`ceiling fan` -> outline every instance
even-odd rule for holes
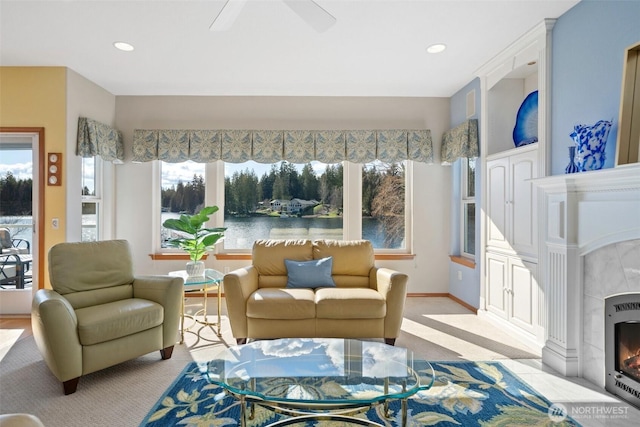
[[[336,18],[319,5],[313,0],[281,0],[314,29],[318,32],[323,32],[335,24]],[[210,26],[210,30],[215,31],[225,31],[229,29],[247,2],[247,0],[227,0],[225,4],[216,17]]]

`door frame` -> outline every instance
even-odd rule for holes
[[[35,237],[37,240],[37,257],[34,261],[34,265],[37,269],[37,289],[42,289],[44,286],[44,268],[42,268],[42,261],[44,258],[44,243],[45,223],[44,219],[45,207],[45,199],[44,195],[45,191],[45,131],[44,127],[0,127],[0,134],[4,133],[19,134],[37,134],[38,138],[37,155],[37,164],[33,164],[33,169],[38,171],[37,184],[37,221],[34,225]]]

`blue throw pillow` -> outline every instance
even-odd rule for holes
[[[287,288],[310,288],[314,289],[320,287],[336,287],[332,277],[332,257],[325,258],[309,261],[300,261],[284,259],[288,274]]]

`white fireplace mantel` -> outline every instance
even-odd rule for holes
[[[582,302],[584,291],[583,256],[609,244],[640,238],[640,164],[634,164],[604,170],[546,177],[532,181],[542,193],[540,241],[544,242],[540,260],[543,273],[546,319],[546,339],[542,357],[544,363],[566,376],[582,376],[582,347],[583,323]]]

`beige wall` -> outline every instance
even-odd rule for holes
[[[371,129],[399,128],[431,129],[436,157],[439,160],[441,135],[449,126],[449,99],[441,98],[290,97],[259,97],[117,96],[116,101],[116,127],[123,132],[125,143],[125,164],[116,168],[117,205],[116,210],[116,237],[130,240],[133,247],[135,267],[139,273],[163,273],[180,268],[170,261],[152,261],[148,255],[152,250],[152,230],[149,224],[153,216],[152,163],[131,164],[133,130],[146,128],[205,129],[225,128],[252,129]],[[416,293],[448,292],[449,217],[451,190],[451,175],[449,167],[442,167],[437,160],[435,165],[416,163],[414,169],[414,184],[412,197],[414,202],[413,233],[415,259],[408,261],[379,261],[380,265],[398,269],[410,274],[409,292]],[[207,262],[209,267],[223,270],[225,266],[233,268],[247,263],[237,261],[224,263],[210,258]]]
[[[67,213],[64,221],[67,241],[81,241],[81,217],[82,159],[76,155],[78,117],[86,117],[113,126],[115,122],[115,96],[99,86],[69,68],[67,75],[67,108],[66,112],[67,132],[66,148],[68,154],[65,159],[67,175],[67,182],[66,189]],[[100,217],[105,218],[109,217],[108,213],[113,210],[115,203],[113,198],[114,190],[114,165],[110,162],[103,162],[103,208],[108,211]],[[113,226],[110,222],[103,225],[104,229],[103,239],[111,238]]]
[[[64,159],[68,150],[66,144],[66,67],[0,67],[0,127],[43,127],[45,135],[45,152],[62,152]],[[65,220],[66,212],[65,193],[67,185],[67,175],[63,163],[62,186],[46,186],[40,190],[44,191],[44,218],[39,219],[45,223],[45,234],[39,239],[45,254],[52,245],[65,240]],[[39,264],[41,273],[44,273],[44,285],[48,287],[47,262],[46,257]],[[61,219],[59,230],[55,230],[50,227],[52,217]],[[41,282],[37,286],[44,286]]]

